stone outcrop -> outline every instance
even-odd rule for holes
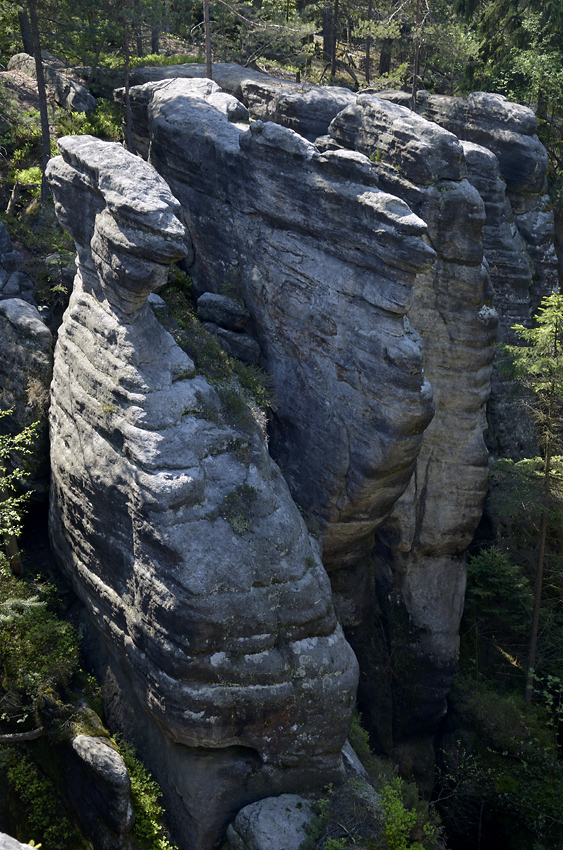
[[[17,462],[28,474],[22,481],[23,486],[34,491],[34,497],[46,499],[48,491],[49,469],[48,446],[48,426],[47,415],[49,404],[49,390],[52,374],[52,336],[36,308],[20,298],[0,299],[0,386],[2,390],[0,404],[0,409],[11,412],[10,416],[0,419],[0,429],[2,433],[18,434],[26,427],[38,422],[33,448],[33,457],[19,458]]]
[[[246,132],[208,107],[216,84],[185,80],[149,82],[132,90],[139,147],[170,183],[184,208],[195,251],[190,270],[197,287],[217,292],[228,274],[236,276],[280,402],[270,443],[300,504],[321,520],[324,560],[330,571],[337,608],[361,663],[360,700],[380,747],[388,752],[404,738],[431,736],[442,713],[456,659],[465,581],[463,554],[479,520],[486,489],[488,456],[483,436],[497,318],[481,239],[486,214],[482,198],[469,181],[463,145],[454,134],[400,106],[369,95],[346,95],[344,107],[330,120],[335,100],[332,91],[318,88],[306,91],[244,71],[213,70],[218,83],[225,83],[257,117],[277,120],[283,128],[257,122]],[[422,387],[421,374],[405,353],[423,344],[424,374],[433,387],[437,413],[410,425],[416,449],[398,461],[406,474],[382,499],[382,487],[395,472],[392,450],[382,451],[381,436],[398,446],[406,434],[382,421],[381,399],[388,400],[402,367]],[[418,231],[437,258],[424,267],[382,250],[381,222],[373,204],[366,229],[366,210],[357,204],[370,192],[375,199],[400,198],[427,228]],[[358,352],[385,327],[400,333],[403,326],[400,356],[387,345],[371,347],[371,360]],[[313,100],[324,107],[314,127],[320,134],[315,148],[304,141],[312,126],[295,122]],[[391,406],[404,414],[414,406],[398,393]],[[361,442],[354,433],[357,411],[363,411]],[[340,265],[333,263],[334,253],[346,261],[346,289]],[[342,486],[337,460],[346,460],[346,484]],[[399,688],[388,688],[390,658]],[[210,199],[220,228],[215,234],[210,219]],[[316,267],[309,261],[311,236],[315,239]],[[375,557],[369,557],[374,533],[379,527]],[[398,271],[411,273],[408,293]],[[258,226],[258,214],[268,218],[268,229]],[[288,97],[292,111],[278,107]],[[354,358],[354,373],[342,366]],[[331,203],[335,186],[342,199]]]
[[[85,87],[71,79],[60,71],[51,61],[45,61],[44,57],[43,66],[46,85],[53,95],[56,103],[61,107],[79,112],[89,113],[95,109],[97,105],[96,99],[91,95]],[[20,53],[11,57],[8,64],[8,70],[19,70],[35,80],[36,77],[35,58],[26,53]]]
[[[468,179],[478,190],[485,202],[486,216],[483,238],[484,255],[488,261],[499,317],[499,341],[517,343],[512,327],[516,323],[528,325],[542,298],[558,286],[558,266],[554,243],[554,223],[552,206],[547,191],[547,153],[537,136],[537,119],[530,108],[508,101],[501,95],[477,92],[464,99],[433,95],[423,91],[417,94],[416,112],[456,134],[463,141],[468,170]],[[533,423],[523,408],[519,388],[503,379],[495,367],[489,411],[490,432],[488,439],[492,451],[516,459],[537,453],[537,437]],[[402,93],[391,92],[380,95],[395,102],[406,103],[411,99]]]
[[[485,304],[493,299],[488,271],[483,262],[482,233],[485,215],[482,199],[468,181],[464,151],[456,136],[404,108],[370,95],[362,95],[332,121],[327,135],[339,144],[370,156],[381,187],[401,197],[428,225],[428,239],[438,256],[435,268],[418,276],[408,320],[424,341],[424,371],[433,388],[436,414],[426,431],[416,468],[408,487],[378,533],[374,555],[375,593],[370,606],[383,612],[387,639],[377,640],[366,607],[365,589],[350,592],[348,575],[341,578],[344,595],[353,602],[355,619],[360,621],[353,640],[364,668],[372,673],[361,682],[360,702],[378,736],[380,747],[390,753],[397,740],[432,734],[443,711],[458,653],[458,629],[463,607],[465,580],[463,556],[480,519],[487,482],[488,454],[483,437],[497,322],[496,312]],[[391,691],[387,685],[390,664],[402,685]]]
[[[260,419],[234,419],[227,405],[158,321],[146,297],[165,282],[168,264],[186,253],[186,237],[175,198],[155,170],[119,146],[83,136],[58,140],[62,155],[49,162],[48,175],[60,221],[76,240],[78,269],[74,289],[57,341],[51,403],[52,471],[50,526],[53,549],[98,629],[98,666],[104,670],[109,720],[126,728],[162,786],[174,836],[181,849],[211,848],[240,806],[258,798],[337,777],[342,771],[341,753],[353,710],[358,665],[334,616],[328,578],[280,471],[269,457]]]
[[[229,825],[227,832],[230,850],[299,850],[310,832],[315,818],[315,814],[312,802],[296,794],[283,794],[275,798],[267,798],[245,807],[239,812],[233,823]]]
[[[11,836],[7,835],[6,833],[0,832],[0,850],[34,850],[30,845],[21,843],[16,839]]]
[[[166,179],[182,205],[194,249],[190,270],[197,291],[219,292],[226,281],[236,287],[252,317],[249,329],[261,344],[262,364],[273,377],[277,406],[271,447],[299,504],[323,527],[323,561],[328,568],[355,561],[368,548],[371,535],[408,484],[433,407],[430,388],[423,375],[419,341],[404,318],[411,302],[416,274],[434,265],[435,253],[423,240],[427,227],[402,201],[376,188],[377,178],[366,156],[351,151],[323,153],[291,129],[257,121],[249,127],[233,123],[209,101],[217,92],[217,84],[201,80],[179,80],[144,85],[131,90],[138,138],[147,128],[151,162]]]

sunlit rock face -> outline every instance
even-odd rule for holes
[[[218,292],[226,280],[235,280],[251,313],[264,364],[273,376],[280,403],[272,428],[271,447],[299,503],[321,522],[324,560],[331,576],[337,610],[361,663],[360,701],[376,742],[387,752],[414,741],[415,760],[427,763],[428,743],[442,714],[456,659],[465,581],[463,553],[479,521],[487,483],[487,453],[483,436],[497,318],[483,246],[486,206],[470,179],[463,145],[455,134],[397,104],[372,96],[346,94],[339,112],[334,109],[340,94],[320,87],[301,87],[228,66],[218,66],[214,82],[161,79],[161,71],[152,68],[149,82],[132,90],[138,147],[171,184],[182,205],[195,250],[190,270],[198,288]],[[248,129],[210,108],[219,82],[260,120]],[[421,403],[427,380],[433,388],[436,410],[433,421]],[[401,203],[426,227],[406,231]],[[202,68],[184,68],[182,75],[201,76]],[[425,260],[419,237],[434,262]],[[422,347],[422,362],[413,356]]]
[[[323,153],[293,130],[272,123],[234,124],[224,110],[216,107],[217,84],[201,80],[149,83],[131,90],[137,136],[146,128],[151,162],[166,179],[181,203],[195,251],[190,271],[197,289],[219,292],[227,283],[242,296],[252,318],[252,331],[261,345],[263,365],[273,377],[277,404],[270,444],[298,503],[319,522],[323,536],[323,558],[327,568],[353,562],[369,548],[371,536],[407,485],[433,408],[430,386],[423,376],[420,345],[405,319],[417,274],[434,265],[435,253],[422,239],[427,227],[400,199],[376,188],[377,178],[366,156],[349,151]]]
[[[176,843],[183,849],[212,848],[235,811],[250,800],[338,777],[355,697],[358,664],[334,615],[328,577],[284,479],[268,452],[262,424],[257,420],[232,421],[219,396],[159,322],[145,299],[166,280],[168,264],[186,254],[187,234],[178,218],[179,204],[154,169],[119,146],[87,137],[68,137],[58,141],[62,156],[50,161],[48,173],[59,219],[76,241],[79,271],[56,345],[51,412],[52,485],[50,527],[53,549],[87,608],[98,634],[98,666],[104,674],[109,719],[132,738],[162,785]]]

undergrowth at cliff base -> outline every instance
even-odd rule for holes
[[[354,776],[340,786],[328,785],[315,803],[316,815],[307,840],[300,850],[394,850],[444,850],[440,819],[433,805],[422,799],[415,784],[401,779],[390,762],[375,756],[369,747],[368,734],[362,727],[356,714],[349,735],[350,742],[366,770],[367,776]]]

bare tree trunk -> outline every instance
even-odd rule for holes
[[[368,34],[366,38],[365,68],[366,85],[370,85],[370,66],[371,58],[370,54],[371,50],[371,35]],[[372,16],[372,0],[369,0],[368,5],[368,23],[371,22]]]
[[[389,38],[385,38],[382,42],[379,63],[379,72],[380,76],[389,73],[391,67],[392,49],[393,39]]]
[[[151,54],[159,54],[160,33],[159,26],[151,27]]]
[[[420,44],[420,35],[419,31],[420,21],[420,0],[416,0],[415,38],[414,51],[413,74],[411,104],[412,111],[415,111],[416,103],[417,85],[419,68]]]
[[[211,38],[210,27],[209,4],[209,0],[203,0],[204,16],[205,47],[206,75],[207,79],[212,79],[212,59]]]
[[[41,127],[42,147],[42,171],[41,200],[45,202],[49,193],[48,186],[45,177],[45,170],[50,157],[50,138],[45,81],[42,59],[36,7],[36,0],[28,0],[29,19],[30,23],[33,46],[33,53],[35,61]]]
[[[33,42],[29,18],[26,10],[23,7],[18,13],[18,18],[22,40],[24,51],[30,55],[33,55]]]
[[[529,705],[532,701],[534,678],[534,672],[536,661],[537,640],[540,614],[547,530],[548,504],[550,485],[550,475],[552,444],[551,435],[547,441],[544,474],[544,487],[540,533],[540,547],[538,557],[534,594],[534,602],[526,682],[525,693],[525,700]]]
[[[339,0],[334,0],[332,30],[331,55],[331,77],[334,78],[336,74],[336,53],[338,22]]]
[[[333,8],[331,0],[324,0],[323,4],[322,15],[323,50],[323,61],[326,65],[331,62],[331,60],[333,19]]]
[[[124,20],[123,25],[125,57],[125,109],[126,113],[125,132],[125,145],[127,150],[132,152],[133,147],[132,142],[132,123],[130,93],[130,58],[129,35],[129,24]]]

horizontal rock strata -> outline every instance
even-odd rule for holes
[[[197,289],[219,292],[225,283],[236,287],[252,317],[250,330],[260,342],[263,365],[272,375],[278,404],[271,447],[299,504],[314,515],[323,528],[323,559],[328,568],[358,559],[371,535],[408,483],[421,443],[421,436],[433,413],[431,390],[423,375],[420,347],[404,318],[411,302],[416,274],[434,265],[435,252],[422,240],[427,227],[402,201],[376,188],[377,178],[367,157],[351,151],[323,153],[291,129],[257,121],[249,127],[233,123],[212,102],[217,84],[206,81],[179,80],[144,84],[131,90],[137,134],[150,140],[150,160],[169,183],[181,203],[195,251],[190,271]]]
[[[59,217],[78,245],[78,274],[56,346],[51,413],[52,492],[50,526],[53,547],[101,635],[109,671],[122,704],[108,709],[116,718],[132,707],[131,728],[164,788],[177,843],[188,850],[212,847],[232,814],[244,802],[338,774],[355,696],[357,665],[333,613],[328,579],[282,475],[269,457],[260,424],[251,418],[244,427],[233,420],[218,394],[159,323],[145,299],[165,281],[168,264],[186,253],[184,228],[176,216],[180,208],[164,182],[151,167],[118,146],[83,136],[58,140],[62,156],[50,161],[48,173]],[[208,782],[200,788],[202,768]]]

